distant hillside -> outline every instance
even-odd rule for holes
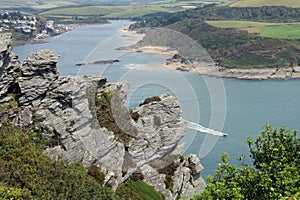
[[[133,1],[137,4],[148,4],[160,2],[164,3],[165,2],[171,2],[167,0],[136,0],[138,1],[132,0],[112,0],[114,1],[108,0],[56,0],[20,0],[16,1],[6,0],[1,0],[0,9],[13,9],[25,11],[34,11],[44,9],[49,9],[53,8],[69,6],[90,5],[109,5],[113,6],[118,5],[130,5]]]
[[[270,6],[281,6],[292,7],[297,8],[295,7],[300,7],[300,0],[240,0],[233,3],[229,4],[230,7],[253,7]]]
[[[287,26],[288,23],[299,21],[300,12],[300,8],[295,8],[267,6],[257,8],[251,7],[243,8],[211,5],[205,7],[172,14],[165,14],[145,19],[131,26],[132,29],[144,27],[166,27],[180,32],[187,35],[195,40],[204,47],[213,59],[223,67],[230,68],[285,68],[291,65],[299,66],[300,62],[300,43],[298,39],[299,31],[299,25],[295,23],[291,26]],[[234,29],[238,23],[241,25],[252,24],[259,21],[265,23],[268,22],[281,22],[280,26],[276,26],[261,27],[261,34],[256,33],[252,34],[242,30]],[[234,26],[221,28],[212,26],[205,22],[223,24],[229,20],[234,23]],[[283,31],[288,29],[289,27],[290,31]],[[152,41],[144,41],[150,43]]]

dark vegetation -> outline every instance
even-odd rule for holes
[[[250,156],[253,160],[253,165],[248,165],[244,163],[244,158],[242,155],[239,159],[242,164],[238,167],[228,162],[228,156],[225,154],[221,155],[222,163],[219,164],[217,168],[216,175],[207,178],[207,186],[201,196],[196,198],[201,200],[220,199],[284,199],[295,200],[300,198],[300,142],[299,135],[295,131],[291,131],[283,127],[279,129],[273,128],[268,124],[255,140],[249,137],[247,141],[250,149]]]
[[[221,6],[217,7],[212,5],[204,8],[199,8],[195,9],[195,12],[190,15],[188,14],[186,15],[190,18],[193,18],[197,16],[203,18],[214,20],[228,19],[245,20],[257,21],[278,22],[295,22],[299,21],[300,17],[300,8],[295,8],[280,6],[273,6],[251,7],[233,7]]]
[[[166,175],[165,179],[164,183],[165,181],[166,188],[170,190],[171,191],[173,191],[174,181],[172,177],[174,176],[174,174],[180,163],[178,162],[173,162],[168,165],[162,168],[158,169],[158,171],[160,174],[164,174]]]
[[[110,188],[102,187],[96,180],[89,176],[81,164],[77,163],[69,166],[65,161],[55,161],[46,156],[42,151],[44,144],[43,140],[37,140],[37,136],[41,134],[33,131],[14,127],[6,123],[3,123],[0,129],[0,197],[6,199],[117,199],[117,196],[112,192]]]
[[[117,140],[124,143],[125,147],[133,137],[136,133],[137,130],[133,127],[131,125],[130,120],[130,116],[131,118],[129,111],[124,107],[122,102],[114,91],[110,90],[109,91],[103,90],[101,90],[100,95],[101,96],[96,97],[95,101],[96,107],[96,113],[98,121],[100,125],[101,126],[107,128],[107,130],[112,131],[115,135]],[[112,102],[114,102],[114,105],[112,105]],[[115,108],[115,110],[112,109]],[[114,99],[113,97],[114,94]]]
[[[131,114],[132,120],[133,118],[136,122],[137,121],[140,115],[139,114],[136,110],[135,112],[132,112]]]
[[[249,20],[275,22],[291,22],[299,20],[300,16],[300,8],[275,7],[245,8],[217,7],[213,5],[177,13],[173,14],[163,14],[149,18],[145,18],[130,27],[132,29],[136,29],[146,27],[163,27],[175,30],[187,35],[203,46],[214,60],[221,66],[229,68],[266,68],[270,67],[275,68],[284,67],[288,67],[290,62],[293,66],[298,66],[300,62],[299,49],[300,42],[294,39],[292,44],[289,40],[283,40],[261,37],[256,34],[249,34],[249,32],[232,29],[216,28],[206,23],[205,20],[232,20],[236,19],[243,20]],[[144,43],[148,43],[153,39],[146,35]]]
[[[41,137],[41,133],[28,129],[17,128],[7,123],[3,123],[0,129],[0,199],[90,199],[137,199],[153,199],[162,200],[162,195],[153,188],[145,183],[140,179],[130,179],[120,185],[116,193],[112,191],[109,187],[103,187],[104,175],[99,167],[93,165],[86,170],[79,162],[71,165],[62,160],[56,161],[51,159],[45,155],[42,151],[45,146],[45,140]]]
[[[88,175],[90,175],[92,177],[101,185],[103,184],[105,179],[105,175],[101,170],[101,168],[95,165],[93,165],[89,167],[88,170]]]
[[[70,16],[72,17],[65,16],[61,16],[57,17],[53,16],[47,16],[46,18],[49,20],[53,20],[55,23],[60,24],[102,24],[109,23],[109,21],[108,20],[103,18],[102,16],[93,15],[91,16]]]
[[[249,7],[230,7],[224,6],[208,5],[208,6],[180,12],[176,13],[162,13],[157,15],[145,16],[142,21],[136,24],[132,25],[132,27],[138,27],[147,25],[152,27],[163,26],[167,26],[176,22],[182,21],[184,19],[192,19],[215,20],[243,20],[252,21],[275,22],[296,22],[300,20],[300,8],[294,8],[278,6]]]
[[[158,96],[152,96],[154,97],[147,98],[144,100],[145,101],[138,106],[140,106],[148,104],[152,102],[157,102],[161,101],[161,98]]]

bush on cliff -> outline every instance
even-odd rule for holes
[[[154,187],[150,186],[146,183],[140,180],[136,181],[132,180],[133,179],[128,179],[127,181],[119,185],[119,186],[116,192],[117,192],[117,194],[125,199],[130,200],[159,200],[163,199],[163,198],[162,194],[155,190]]]
[[[3,124],[0,129],[0,197],[6,199],[116,199],[116,195],[108,188],[102,187],[95,179],[88,175],[86,171],[81,164],[69,165],[62,161],[53,161],[42,152],[43,147],[40,142],[36,142],[36,134],[30,130],[24,130],[7,124]]]
[[[228,156],[225,154],[221,155],[222,163],[219,164],[216,171],[216,175],[208,177],[207,182],[207,186],[202,195],[195,198],[200,200],[219,199],[286,199],[293,200],[300,199],[300,141],[299,136],[295,131],[293,132],[283,127],[279,131],[268,124],[255,140],[249,137],[247,141],[250,149],[250,157],[254,160],[253,165],[246,165],[243,161],[243,157],[240,158],[242,166],[238,167],[228,162]]]

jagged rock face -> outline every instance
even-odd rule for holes
[[[204,181],[200,175],[200,172],[204,169],[200,162],[199,158],[194,154],[191,154],[182,161],[174,173],[173,179],[174,181],[173,192],[174,190],[174,196],[176,197],[180,195],[182,197],[190,197],[195,194],[199,193],[199,192],[204,190],[205,186],[205,182]]]
[[[0,45],[0,82],[1,80],[0,89],[0,101],[4,99],[7,95],[7,93],[11,93],[14,92],[13,89],[13,85],[15,81],[15,79],[19,76],[20,72],[20,63],[17,56],[13,53],[11,53],[12,43],[12,36],[9,34],[1,34]]]
[[[183,137],[185,133],[186,127],[182,118],[182,112],[180,108],[179,103],[176,98],[168,95],[162,95],[155,101],[142,105],[134,110],[133,112],[138,114],[139,116],[134,125],[138,128],[138,135],[135,140],[132,141],[129,148],[129,152],[133,155],[133,159],[138,163],[143,163],[148,162],[156,157],[162,157],[173,152],[181,138]]]
[[[110,184],[115,188],[137,171],[141,172],[144,176],[144,181],[151,185],[164,194],[165,199],[172,199],[179,194],[183,194],[188,197],[195,193],[199,193],[203,187],[203,181],[199,174],[202,168],[197,157],[193,155],[183,160],[177,159],[178,143],[185,133],[185,124],[181,116],[182,112],[176,98],[168,95],[163,95],[145,103],[134,109],[131,114],[124,104],[129,87],[127,82],[107,83],[105,78],[85,76],[67,77],[59,76],[56,65],[59,57],[53,50],[43,50],[30,54],[21,66],[17,56],[11,52],[11,37],[7,35],[1,35],[0,46],[1,53],[0,62],[0,90],[0,103],[8,100],[8,93],[16,95],[19,106],[18,112],[13,115],[16,124],[25,127],[36,124],[40,127],[46,137],[55,139],[59,143],[55,146],[45,147],[45,152],[54,159],[60,157],[72,163],[82,161],[85,166],[98,165],[106,175],[105,184]],[[116,125],[131,137],[131,141],[121,141],[116,138],[116,134],[99,123],[96,104],[97,98],[101,98],[100,90],[111,91],[118,98],[112,98],[110,103]],[[158,160],[174,156],[167,162],[162,162],[162,167],[174,162],[178,165],[172,177],[174,181],[173,193],[167,188],[165,183],[166,175],[158,172],[159,168],[152,163]],[[132,119],[133,112],[136,116]]]
[[[21,90],[20,105],[23,111],[20,118],[21,124],[26,125],[27,122],[32,122],[33,119],[28,119],[28,116],[34,116],[44,130],[44,134],[49,137],[58,139],[60,145],[53,148],[47,148],[46,152],[52,157],[60,156],[72,163],[82,161],[85,166],[99,165],[111,181],[112,185],[117,186],[122,173],[122,165],[125,152],[123,145],[115,140],[113,133],[104,128],[99,126],[97,122],[94,109],[96,92],[98,87],[102,87],[106,84],[106,79],[101,77],[87,77],[83,76],[73,77],[63,77],[59,76],[56,66],[58,56],[55,52],[47,50],[44,50],[33,53],[31,53],[25,61],[22,68],[22,75],[17,79]]]
[[[21,69],[22,74],[19,78],[18,82],[21,89],[22,97],[19,99],[21,106],[26,106],[30,104],[33,105],[41,100],[45,95],[46,97],[49,88],[53,88],[52,84],[57,84],[55,83],[59,76],[56,66],[58,55],[54,51],[48,50],[43,50],[35,53],[31,53],[24,62]]]

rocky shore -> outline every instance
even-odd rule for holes
[[[263,80],[272,79],[276,80],[295,79],[300,79],[300,66],[296,67],[283,68],[279,68],[249,69],[231,69],[220,67],[215,66],[214,64],[208,65],[206,64],[208,63],[193,63],[185,65],[183,64],[176,68],[178,70],[192,72],[197,73],[203,75],[224,78],[233,78],[243,80]]]
[[[94,165],[98,166],[105,174],[104,185],[111,185],[114,190],[121,183],[133,176],[137,176],[163,194],[165,199],[173,199],[179,196],[188,198],[195,194],[200,193],[205,187],[204,181],[201,177],[202,166],[198,157],[193,154],[184,157],[180,155],[181,151],[179,142],[186,132],[186,124],[182,117],[182,111],[177,98],[167,95],[163,95],[147,99],[136,108],[131,110],[124,105],[129,86],[128,82],[117,82],[109,83],[104,77],[88,76],[60,76],[57,70],[58,55],[53,50],[46,50],[30,53],[22,65],[16,55],[12,51],[12,38],[10,34],[0,34],[0,124],[8,120],[16,126],[38,128],[42,131],[43,136],[53,140],[52,146],[44,146],[44,152],[54,159],[61,158],[71,163],[81,162],[87,167]]]
[[[176,68],[178,70],[192,72],[197,73],[203,75],[224,78],[232,78],[244,80],[263,80],[272,79],[276,80],[295,79],[300,79],[300,66],[296,67],[282,68],[276,68],[254,69],[230,69],[219,67],[214,66],[213,64],[209,65],[205,64],[206,63],[201,64],[197,63],[193,63],[189,65],[182,65]]]

